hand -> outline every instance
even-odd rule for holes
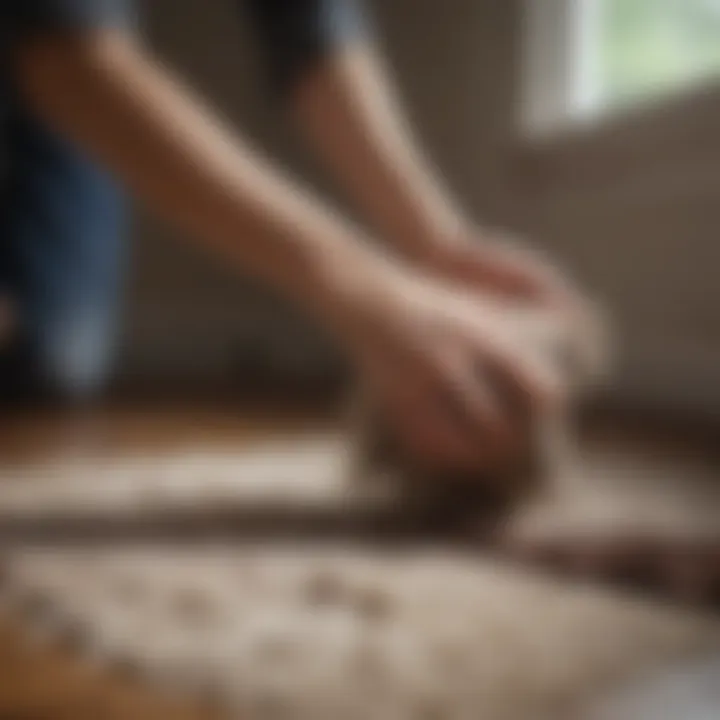
[[[496,395],[499,377],[518,391],[531,409],[558,399],[558,384],[550,369],[529,358],[521,345],[511,337],[501,314],[496,312],[491,299],[476,292],[462,291],[456,286],[404,272],[393,272],[388,280],[377,283],[369,302],[349,321],[355,358],[373,399],[379,406],[398,442],[413,458],[448,469],[486,469],[488,464],[506,457],[517,447],[521,436],[501,398]]]
[[[611,363],[611,334],[605,310],[595,299],[583,293],[565,272],[543,253],[524,245],[510,236],[500,233],[480,233],[455,225],[452,233],[435,233],[434,239],[424,241],[424,252],[416,254],[416,259],[425,270],[437,277],[492,296],[501,301],[532,305],[539,310],[548,311],[572,328],[573,345],[577,351],[577,359],[585,382],[603,375]]]
[[[450,281],[457,282],[480,291],[512,299],[551,305],[569,310],[584,304],[581,295],[564,272],[539,251],[530,248],[504,234],[462,229],[451,234],[435,237],[423,244],[423,250],[417,258],[425,271]]]

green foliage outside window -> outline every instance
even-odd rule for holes
[[[713,79],[720,81],[720,0],[599,0],[600,4],[598,42],[597,46],[600,93],[604,105],[614,106],[622,105],[686,86]]]

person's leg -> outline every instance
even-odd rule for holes
[[[84,399],[100,389],[109,371],[116,328],[122,255],[123,199],[112,179],[70,144],[47,129],[18,104],[10,102],[6,120],[6,170],[0,226],[0,263],[5,273],[4,283],[18,313],[18,326],[11,354],[5,353],[5,397],[39,393],[66,399]]]

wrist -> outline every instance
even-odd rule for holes
[[[351,354],[355,354],[365,346],[366,340],[381,333],[383,323],[400,303],[408,272],[402,264],[368,242],[356,241],[345,243],[336,243],[330,251],[322,255],[313,271],[305,298],[310,306],[310,310],[323,322],[335,337]]]
[[[409,261],[425,266],[431,265],[441,258],[453,247],[462,242],[464,238],[469,236],[471,224],[460,213],[450,212],[417,215],[407,220],[398,226],[398,230],[394,234],[393,243]]]

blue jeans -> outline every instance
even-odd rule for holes
[[[123,259],[124,200],[114,180],[65,140],[57,136],[13,100],[11,92],[0,94],[0,99],[7,99],[0,138],[5,165],[0,198],[0,292],[9,295],[19,312],[20,334],[0,359],[0,399],[45,394],[78,400],[99,391],[110,371],[117,326]]]

